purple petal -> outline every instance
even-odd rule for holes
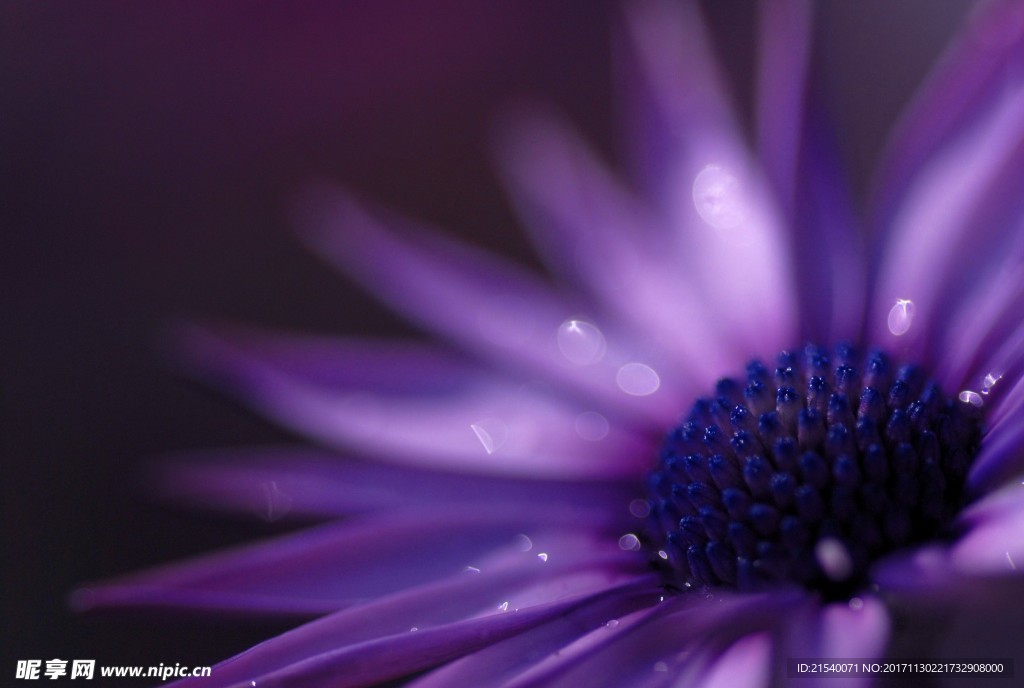
[[[509,685],[517,687],[600,685],[658,686],[694,683],[708,671],[716,657],[739,639],[772,628],[786,616],[786,610],[803,598],[802,593],[782,590],[768,595],[749,595],[711,599],[698,594],[686,594],[666,599],[648,614],[632,621],[624,630],[607,634],[597,642],[588,643],[582,651],[553,657]]]
[[[813,12],[810,3],[805,0],[785,0],[781,2],[766,3],[760,7],[760,18],[757,96],[757,136],[760,159],[769,177],[775,186],[782,204],[791,213],[797,202],[799,185],[797,171],[805,109],[804,105]]]
[[[998,380],[997,385],[1002,386],[1000,398],[988,417],[989,425],[989,434],[1006,430],[1007,434],[1012,434],[1013,428],[1020,425],[1013,422],[1024,408],[1024,374],[1017,374],[1016,379]],[[1024,335],[1024,326],[1007,342],[1011,344],[1018,344],[1024,349],[1024,339],[1019,335]]]
[[[890,634],[890,618],[885,606],[880,600],[872,596],[853,597],[849,602],[836,602],[819,609],[816,605],[807,606],[789,629],[788,646],[784,651],[787,657],[795,659],[817,659],[826,661],[869,660],[883,657]],[[834,687],[869,686],[872,682],[871,677],[840,677],[830,676],[825,679],[801,678],[799,683],[811,686]]]
[[[843,602],[833,603],[824,608],[821,613],[817,647],[823,657],[844,657],[875,658],[883,656],[890,633],[890,618],[883,602],[873,597],[858,598],[860,605]]]
[[[538,666],[547,658],[556,655],[561,658],[568,652],[572,652],[583,639],[593,642],[593,636],[602,637],[622,632],[638,619],[646,616],[646,611],[637,611],[650,606],[656,599],[655,595],[645,596],[632,595],[601,598],[563,617],[558,618],[461,659],[431,673],[413,684],[416,688],[427,688],[437,686],[503,684]]]
[[[905,112],[885,155],[885,160],[874,191],[875,227],[885,227],[891,222],[908,188],[943,145],[993,109],[1003,94],[1006,76],[1020,63],[1020,46],[1024,38],[1024,8],[1013,0],[997,0],[983,5],[967,28],[953,45]]]
[[[762,3],[759,39],[757,110],[757,136],[761,161],[789,221],[801,317],[801,337],[817,341],[836,341],[858,337],[862,323],[865,291],[861,264],[863,251],[834,136],[826,116],[807,79],[813,9],[810,3],[802,0]]]
[[[1014,480],[1000,489],[990,493],[965,508],[958,517],[958,522],[965,525],[977,524],[1004,514],[1024,510],[1024,482]]]
[[[726,342],[742,342],[760,355],[772,355],[796,339],[796,309],[787,235],[769,188],[748,155],[720,92],[695,3],[636,3],[627,8],[631,42],[640,71],[639,80],[651,109],[644,118],[664,152],[658,162],[660,184],[654,189],[655,201],[678,230],[680,266],[699,294],[705,295],[717,318],[717,329]]]
[[[952,565],[942,547],[935,547],[905,556],[888,567],[899,571],[888,571],[881,591],[894,618],[920,621],[894,636],[890,651],[892,657],[928,659],[941,662],[954,657],[972,657],[992,659],[1017,657],[1020,651],[1019,628],[1024,597],[1024,577],[1017,571],[979,575],[966,573]],[[951,677],[951,686],[965,682]]]
[[[950,546],[921,547],[909,553],[891,556],[879,563],[873,576],[883,589],[905,596],[928,596],[937,599],[950,595],[960,595],[965,587],[977,586],[972,577],[992,578],[1002,575],[1018,576],[1024,561],[1024,485],[1017,479],[1010,484],[972,504],[958,516],[954,528],[964,534]]]
[[[956,309],[973,307],[969,289],[976,270],[998,270],[1009,254],[1017,227],[1021,200],[1013,183],[1024,171],[1024,153],[1019,153],[1024,137],[1024,84],[994,114],[950,148],[920,176],[894,221],[879,274],[870,326],[878,342],[893,342],[901,336],[900,345],[930,345]],[[911,312],[900,302],[910,302]]]
[[[965,514],[965,519],[973,523],[966,532],[948,551],[949,561],[960,571],[972,574],[1016,573],[1024,569],[1024,489],[1018,482],[1009,487],[1010,496],[1000,497],[1006,501],[997,509],[987,504]]]
[[[1020,657],[1020,621],[1024,608],[1024,577],[1015,572],[1010,575],[992,576],[962,576],[946,589],[919,591],[912,588],[890,597],[889,602],[895,616],[906,619],[925,619],[936,622],[932,628],[919,624],[920,633],[912,627],[899,636],[899,656],[946,661],[953,657],[978,657],[988,661]],[[939,684],[953,686],[965,684],[964,678],[950,676],[948,681]],[[1013,683],[1013,679],[1004,677],[1002,682]]]
[[[626,113],[631,126],[628,139],[638,145],[632,152],[638,159],[639,174],[655,196],[669,196],[675,189],[667,185],[670,174],[688,145],[705,134],[714,133],[719,138],[732,138],[738,129],[723,91],[724,80],[712,55],[698,9],[691,3],[670,4],[659,0],[655,2],[633,3],[625,8],[627,31],[625,50],[621,56]]]
[[[959,585],[963,584],[963,576],[955,571],[949,564],[946,547],[942,545],[925,545],[887,556],[874,564],[871,575],[873,581],[887,595],[923,594],[937,596],[954,593]]]
[[[1004,264],[1002,268],[977,275],[977,286],[961,308],[951,316],[944,336],[943,353],[937,371],[945,388],[953,390],[970,389],[977,391],[996,392],[995,397],[1007,387],[1006,382],[994,386],[994,382],[1020,371],[1024,348],[1024,283],[1024,262],[1018,260],[1011,264]],[[1011,253],[1017,256],[1024,255],[1020,249]],[[1020,232],[1019,244],[1024,240],[1024,232]]]
[[[967,484],[970,491],[975,494],[979,494],[1024,471],[1024,425],[1019,422],[1024,406],[1024,379],[1021,379],[1008,391],[992,414],[990,421],[991,425],[984,438],[982,446],[967,475]]]
[[[597,524],[621,515],[640,489],[624,481],[546,481],[437,472],[364,461],[346,460],[325,451],[290,448],[256,448],[244,450],[212,451],[185,457],[178,456],[159,467],[155,481],[162,496],[192,505],[251,514],[272,522],[286,516],[331,517],[386,509],[446,506],[484,509],[493,505],[511,511],[517,508],[545,515],[541,518],[550,523],[565,517],[567,508],[573,509],[573,519],[586,518]]]
[[[666,348],[677,367],[689,360],[701,360],[707,364],[698,371],[684,365],[699,386],[712,384],[715,369],[723,369],[727,362],[726,342],[720,342],[713,314],[687,281],[676,246],[667,230],[618,184],[573,132],[542,113],[517,113],[509,118],[499,146],[499,162],[524,223],[552,271],[560,272],[582,286],[621,321],[628,322]]]
[[[616,378],[621,367],[643,355],[644,336],[620,333],[617,323],[590,323],[581,304],[563,298],[536,278],[494,256],[457,243],[426,227],[395,219],[385,222],[370,214],[341,191],[323,190],[310,196],[302,210],[301,229],[313,248],[329,261],[366,286],[376,296],[418,324],[468,348],[502,368],[540,374],[616,413],[662,424],[676,410],[668,411],[680,391],[657,387],[637,397],[623,391]],[[558,335],[578,319],[586,323],[586,342],[566,341]],[[568,332],[569,337],[579,339],[581,333],[577,330]]]
[[[367,685],[411,674],[490,646],[542,624],[584,613],[589,606],[650,604],[658,594],[649,579],[612,587],[608,585],[536,606],[412,629],[406,624],[417,618],[415,606],[411,611],[396,600],[346,611],[312,623],[268,641],[216,667],[213,673],[214,684],[203,678],[202,685],[211,688],[248,685],[248,681],[256,679],[257,685],[295,684],[306,687],[327,686],[333,687]],[[415,601],[426,605],[443,619],[447,605],[460,603],[445,596],[445,605],[430,605],[421,594]],[[362,631],[363,624],[368,624],[384,634],[369,635]],[[404,624],[396,629],[391,626],[400,618]],[[467,592],[472,597],[476,594],[471,586]],[[186,681],[179,685],[193,685]]]
[[[393,344],[358,342],[308,343],[304,340],[222,334],[192,329],[185,340],[193,361],[263,412],[281,422],[323,442],[404,463],[482,473],[588,479],[639,476],[647,469],[649,443],[601,415],[551,397],[539,386],[513,384],[458,360],[412,347]],[[581,417],[604,421],[597,436],[580,427]]]
[[[997,270],[1010,253],[1023,204],[1017,181],[1024,172],[1024,85],[1016,74],[1024,65],[1021,48],[1024,36],[1019,9],[1015,10],[1017,36],[1005,36],[1010,26],[993,24],[993,18],[1008,19],[1006,3],[981,19],[958,61],[968,66],[951,68],[923,98],[926,108],[914,110],[915,116],[908,120],[908,131],[927,133],[897,140],[895,150],[903,150],[913,161],[912,178],[899,163],[900,177],[882,177],[899,188],[898,204],[884,210],[885,220],[872,311],[868,325],[876,340],[901,348],[915,346],[924,349],[925,357],[937,355],[929,350],[953,310],[971,307],[970,287],[977,271]],[[957,105],[956,127],[948,126],[945,105],[960,97],[965,102],[981,102],[965,111]],[[964,71],[982,79],[981,94],[966,83]],[[933,153],[914,159],[923,140],[927,140]]]
[[[792,221],[792,239],[801,313],[801,336],[816,341],[854,340],[860,336],[866,303],[866,286],[863,265],[865,252],[839,159],[823,122],[814,120],[822,118],[809,117],[804,133],[805,145],[799,163],[800,204],[795,207]]]
[[[485,512],[438,507],[425,511],[411,511],[380,518],[327,525],[256,544],[146,571],[118,580],[86,588],[75,593],[75,605],[85,608],[144,606],[227,610],[245,614],[322,614],[398,591],[482,568],[490,558],[507,551],[532,561],[537,555],[521,553],[522,535],[539,544],[552,537],[559,550],[545,553],[548,562],[573,551],[583,564],[598,557],[606,561],[635,560],[635,554],[619,550],[612,538],[590,538],[583,523],[569,528],[574,538],[557,537],[529,513]],[[587,552],[577,552],[585,542]]]
[[[753,688],[769,685],[773,644],[770,636],[766,634],[753,634],[738,640],[719,657],[715,661],[698,683],[701,688],[732,688],[736,686],[743,686]]]

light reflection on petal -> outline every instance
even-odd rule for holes
[[[631,362],[620,367],[616,375],[616,383],[623,392],[635,396],[646,396],[652,394],[660,388],[660,377],[654,369],[642,363],[636,362]]]
[[[959,393],[958,397],[961,402],[969,404],[976,407],[979,407],[983,405],[984,401],[981,395],[976,392],[969,390],[965,390]]]
[[[261,518],[268,522],[274,522],[286,516],[291,510],[293,503],[292,496],[281,490],[276,480],[267,480],[260,485],[260,492],[262,497],[261,502],[257,510]]]
[[[853,570],[853,560],[846,546],[836,538],[828,537],[819,541],[815,547],[815,557],[825,574],[834,581],[843,581],[849,578]]]
[[[896,336],[901,336],[905,334],[910,330],[915,312],[915,307],[913,301],[906,299],[897,299],[896,303],[893,305],[888,314],[887,323],[889,331]]]
[[[705,222],[718,229],[731,229],[743,222],[745,216],[742,189],[737,178],[719,165],[711,164],[703,168],[694,179],[692,190],[693,200],[698,213]]]
[[[990,394],[995,386],[1003,376],[994,372],[990,372],[985,376],[980,394],[986,395]]]
[[[646,499],[635,499],[630,502],[629,510],[632,515],[638,518],[646,518],[650,513],[650,505]]]
[[[533,545],[531,538],[524,534],[518,534],[515,539],[515,545],[519,551],[526,552],[530,551],[532,549]]]
[[[508,426],[500,420],[492,418],[486,418],[470,425],[471,428],[483,446],[487,454],[491,454],[500,449],[507,439],[509,433]]]
[[[619,538],[618,543],[619,548],[626,551],[637,551],[642,547],[638,537],[632,533],[627,533]]]
[[[606,350],[606,343],[602,332],[598,327],[586,321],[575,319],[569,319],[561,324],[557,333],[557,342],[559,350],[566,359],[577,365],[587,365],[598,362],[604,357]]]
[[[582,438],[589,441],[599,441],[608,436],[610,429],[610,425],[607,419],[602,415],[596,412],[588,411],[578,415],[574,424],[577,434]]]

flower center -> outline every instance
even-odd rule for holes
[[[980,411],[973,405],[952,400],[914,364],[895,367],[886,355],[876,350],[861,358],[849,344],[831,350],[810,344],[802,351],[780,353],[774,373],[758,360],[748,363],[745,380],[726,377],[717,383],[713,397],[698,399],[684,420],[667,434],[656,469],[650,474],[650,550],[667,564],[674,582],[685,587],[722,585],[751,591],[779,583],[797,583],[832,596],[845,596],[864,583],[870,562],[904,546],[940,537],[964,502],[963,480],[980,444]]]

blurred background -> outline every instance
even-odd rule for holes
[[[489,167],[488,136],[496,115],[519,97],[550,103],[562,111],[613,165],[620,165],[610,42],[617,4],[603,0],[436,0],[432,2],[94,2],[5,0],[0,6],[0,415],[3,596],[0,676],[11,677],[16,659],[93,658],[100,664],[210,664],[285,628],[281,625],[135,615],[74,615],[67,608],[67,594],[79,584],[281,530],[255,516],[233,520],[176,510],[149,497],[143,469],[147,461],[171,451],[291,441],[290,437],[218,395],[177,375],[159,350],[161,328],[179,318],[218,318],[298,331],[409,336],[413,331],[306,252],[289,232],[288,197],[310,179],[336,179],[380,203],[451,229],[458,236],[527,263],[536,262]],[[886,131],[971,4],[964,2],[862,0],[819,4],[815,63],[838,123],[854,189],[862,197]],[[705,7],[743,111],[750,110],[755,11],[752,1],[716,0]]]

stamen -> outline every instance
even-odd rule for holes
[[[950,398],[915,365],[894,366],[883,352],[874,349],[861,358],[853,345],[841,344],[831,350],[812,344],[800,350],[780,352],[774,370],[757,360],[748,364],[743,379],[723,378],[716,384],[713,397],[698,399],[682,423],[667,434],[657,467],[650,475],[648,508],[642,511],[650,525],[644,541],[653,558],[679,587],[724,586],[752,589],[789,582],[816,589],[834,598],[849,595],[865,580],[871,562],[895,549],[947,535],[947,525],[964,503],[963,480],[980,443],[980,406]]]

